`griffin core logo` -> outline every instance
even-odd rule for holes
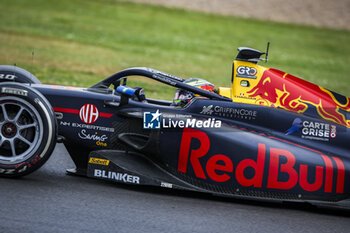
[[[207,114],[210,115],[215,111],[212,110],[213,106],[214,105],[211,105],[207,106],[203,106],[203,108],[201,112],[199,113],[203,114]]]
[[[258,114],[256,110],[253,110],[241,108],[236,108],[213,105],[209,105],[207,106],[203,106],[202,110],[198,113],[202,114],[211,115],[216,115],[226,117],[236,118],[240,119],[255,120]]]

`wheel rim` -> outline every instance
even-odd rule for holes
[[[43,129],[42,120],[38,112],[31,104],[24,100],[16,97],[4,97],[0,98],[0,162],[4,164],[14,164],[23,162],[33,155],[33,154],[39,147],[43,137]]]

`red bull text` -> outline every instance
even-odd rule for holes
[[[319,154],[324,164],[322,165],[308,165],[297,162],[296,156],[290,151],[283,149],[270,147],[268,151],[266,145],[262,143],[257,144],[258,149],[256,159],[245,159],[241,160],[235,164],[229,156],[222,154],[218,154],[207,156],[210,146],[210,140],[208,136],[205,132],[195,129],[184,128],[182,137],[177,170],[186,174],[191,165],[196,177],[205,180],[210,179],[216,182],[226,182],[233,179],[238,182],[241,186],[248,187],[288,190],[298,186],[302,189],[309,192],[320,191],[327,193],[336,193],[340,194],[344,193],[345,168],[342,160],[336,157]],[[191,140],[200,140],[200,147],[196,149],[191,149]],[[246,168],[254,169],[254,177],[246,177],[245,172]],[[288,174],[288,179],[281,181],[280,176]],[[263,180],[267,175],[267,183],[265,188],[264,184]],[[336,182],[332,181],[334,176],[336,176]],[[269,162],[265,165],[267,157]],[[315,171],[314,173],[309,170]],[[336,166],[333,166],[334,162]]]

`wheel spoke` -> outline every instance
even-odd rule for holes
[[[3,145],[4,141],[5,141],[3,137],[1,137],[0,142],[0,147]]]
[[[30,146],[32,143],[25,138],[20,135],[16,138],[18,139],[26,144]]]
[[[4,117],[4,121],[8,121],[8,117],[7,112],[5,106],[5,104],[2,104],[1,106],[3,113]]]
[[[30,124],[24,125],[19,125],[18,128],[20,132],[22,130],[25,129],[32,127],[36,127],[37,125],[37,123],[35,122]]]
[[[24,109],[22,106],[21,108],[18,112],[13,120],[15,122],[17,122],[22,113]]]
[[[12,156],[15,157],[16,155],[15,147],[15,143],[14,140],[7,140],[9,141],[12,153]]]

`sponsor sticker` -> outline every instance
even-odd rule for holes
[[[203,106],[203,108],[201,112],[199,113],[203,114],[206,114],[211,115],[213,112],[213,105],[208,105],[210,106]]]
[[[103,165],[108,166],[110,161],[105,159],[96,158],[92,157],[90,157],[89,162],[89,163],[94,164]]]
[[[167,84],[174,86],[176,85],[176,82],[175,82],[170,79],[159,74],[153,74],[152,76],[153,78],[165,83],[169,83]]]
[[[94,169],[94,177],[109,179],[118,181],[126,183],[130,183],[139,184],[140,182],[140,177],[132,175],[130,175],[126,173],[122,173],[109,171],[97,169]]]
[[[94,130],[109,132],[114,132],[114,128],[112,128],[100,126],[88,124],[85,124],[73,122],[60,121],[60,126],[64,126],[69,127],[78,128]]]
[[[99,112],[96,106],[92,104],[86,104],[82,106],[79,111],[79,116],[81,120],[82,121],[87,124],[91,124],[95,122],[96,122],[99,117]]]
[[[13,94],[17,95],[26,96],[28,95],[28,91],[26,90],[15,88],[6,87],[2,87],[2,93]]]
[[[301,138],[313,140],[325,141],[329,141],[330,138],[336,138],[337,132],[337,126],[326,123],[312,121],[304,120],[297,118],[293,121],[291,128],[290,128],[286,131],[285,135],[297,134],[301,135]]]
[[[235,98],[240,98],[252,100],[253,100],[257,99],[252,97],[247,96],[246,97],[244,93],[240,93],[240,95],[235,95]]]
[[[92,134],[87,132],[85,129],[82,129],[81,132],[78,133],[79,138],[86,140],[96,141],[95,145],[100,146],[106,147],[109,145],[104,141],[108,140],[108,136],[104,134],[98,134],[98,132],[92,133]]]
[[[86,140],[90,140],[103,142],[108,139],[107,135],[103,134],[104,135],[99,135],[98,132],[96,132],[93,134],[88,133],[85,129],[82,129],[81,132],[78,133],[79,138]]]
[[[0,74],[0,79],[3,79],[13,81],[15,80],[16,76],[11,74]]]
[[[342,159],[334,156],[328,156],[316,151],[304,147],[306,153],[311,153],[315,156],[311,159],[316,159],[318,163],[304,163],[308,160],[304,160],[298,161],[300,157],[295,155],[295,152],[280,148],[275,148],[270,145],[262,143],[257,143],[254,157],[249,157],[241,156],[241,160],[237,161],[237,157],[227,154],[223,151],[217,154],[211,154],[211,148],[214,143],[205,132],[197,129],[184,129],[179,150],[177,170],[185,174],[189,173],[199,179],[205,180],[209,179],[216,182],[232,182],[234,179],[240,186],[277,190],[289,190],[296,187],[307,192],[313,192],[318,191],[326,193],[344,193],[345,181],[345,167]],[[194,149],[191,145],[193,141],[200,141],[200,146]],[[333,174],[337,174],[337,179],[333,179]],[[306,172],[311,169],[317,173]],[[239,192],[239,189],[235,191]]]
[[[107,147],[108,145],[108,144],[104,142],[96,141],[96,145],[98,146]]]
[[[172,188],[173,186],[171,183],[161,182],[161,187],[168,188]]]
[[[202,111],[201,110],[200,114],[212,115],[214,114],[220,116],[235,118],[242,119],[252,120],[256,119],[257,115],[257,111],[255,110],[251,110],[243,108],[235,108],[219,106],[210,105],[208,106],[203,106]]]
[[[256,68],[244,66],[239,66],[236,71],[237,71],[237,73],[236,77],[248,78],[255,79],[256,79],[256,76],[257,72]]]
[[[60,119],[59,120],[63,119],[63,113],[59,112],[55,112],[56,119]]]

